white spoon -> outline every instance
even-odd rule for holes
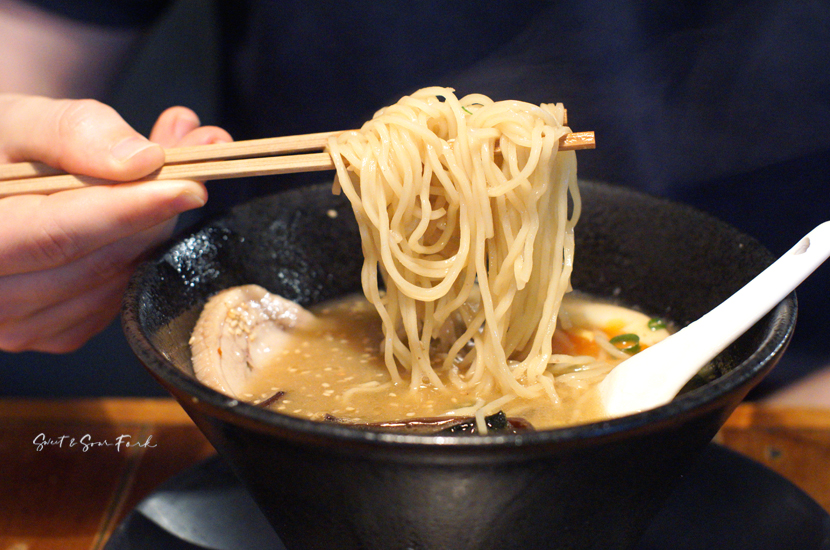
[[[599,396],[609,417],[618,417],[654,408],[670,402],[684,385],[703,367],[787,296],[830,256],[830,221],[823,223],[811,231],[790,250],[732,296],[700,318],[659,343],[647,348],[621,363],[598,385]]]

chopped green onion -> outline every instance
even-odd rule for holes
[[[472,114],[472,112],[468,110],[465,106],[460,107],[467,113],[470,114]]]
[[[641,348],[639,336],[632,333],[628,333],[624,334],[621,334],[610,339],[610,343],[625,353],[632,354],[639,352]]]
[[[657,331],[658,330],[667,328],[666,322],[659,318],[653,318],[648,321],[648,328],[653,331]]]

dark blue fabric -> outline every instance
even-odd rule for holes
[[[153,23],[172,0],[37,0],[26,0],[30,3],[35,4],[45,9],[72,19],[109,27],[146,27]]]
[[[599,148],[579,157],[581,176],[616,182],[670,195],[683,187],[830,149],[830,55],[830,4],[823,2],[754,1],[620,2],[516,2],[506,11],[504,2],[485,0],[476,3],[418,0],[402,3],[284,0],[275,2],[220,3],[225,43],[224,111],[230,128],[240,137],[256,137],[357,126],[378,108],[425,84],[451,86],[463,93],[478,91],[498,99],[517,98],[533,102],[563,101],[568,108],[572,128],[596,130]]]

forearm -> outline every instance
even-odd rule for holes
[[[141,34],[139,30],[109,28],[73,21],[45,11],[19,0],[0,0],[0,93],[10,92],[69,98],[101,97],[122,65],[125,58]]]

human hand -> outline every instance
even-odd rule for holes
[[[170,236],[178,214],[204,205],[208,196],[203,184],[186,180],[93,186],[49,195],[23,195],[0,199],[0,350],[13,351],[31,350],[57,353],[72,351],[108,325],[117,312],[129,277],[144,253]],[[183,146],[232,141],[228,133],[218,127],[202,127],[195,113],[183,107],[173,107],[160,115],[148,140],[136,133],[112,108],[91,100],[54,100],[33,96],[0,95],[0,162],[41,161],[69,172],[118,181],[135,180],[159,168],[164,162],[164,147]]]

